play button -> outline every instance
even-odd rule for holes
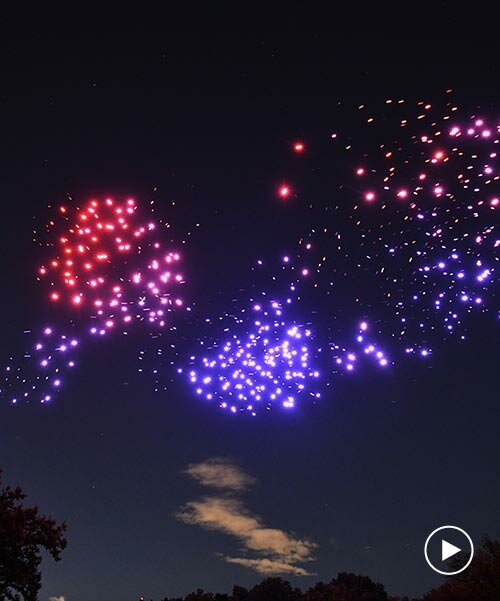
[[[460,548],[450,543],[443,539],[442,542],[442,550],[441,554],[442,558],[442,562],[450,558],[460,552],[461,550]]]
[[[473,558],[474,552],[473,542],[467,532],[455,526],[443,526],[433,531],[428,537],[425,544],[424,552],[425,558],[430,567],[436,572],[443,575],[454,575],[463,572],[470,564]]]

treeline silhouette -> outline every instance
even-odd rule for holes
[[[476,552],[470,566],[462,573],[447,579],[443,585],[431,591],[418,600],[405,597],[390,597],[382,584],[374,582],[368,577],[343,572],[327,583],[319,582],[304,592],[279,577],[269,577],[249,590],[238,585],[233,588],[232,594],[210,593],[198,590],[182,598],[165,598],[161,601],[500,601],[500,541],[485,537]],[[2,472],[0,468],[0,601],[38,601],[41,584],[42,552],[59,561],[66,546],[66,523],[57,523],[53,518],[41,515],[37,507],[25,505],[25,493],[18,487],[2,486]],[[463,558],[458,555],[450,567],[457,569],[463,564]]]
[[[287,581],[278,577],[269,577],[250,589],[235,585],[231,594],[205,592],[200,589],[183,597],[166,597],[161,601],[500,601],[500,541],[485,537],[476,552],[472,564],[462,573],[452,577],[448,577],[442,585],[419,598],[400,597],[388,595],[383,584],[375,582],[368,577],[349,573],[340,573],[328,583],[319,582],[304,592],[293,586]],[[459,555],[451,565],[457,569],[463,564]]]

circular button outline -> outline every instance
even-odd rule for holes
[[[424,553],[426,561],[431,568],[436,572],[442,575],[449,576],[457,575],[467,569],[471,563],[474,556],[474,545],[472,540],[468,533],[464,530],[456,526],[450,525],[446,525],[448,526],[443,526],[436,529],[427,537],[424,548]],[[459,532],[465,536],[469,542],[471,550],[469,559],[467,563],[460,569],[456,571],[452,572],[447,572],[440,570],[433,565],[429,559],[427,551],[429,542],[434,535],[439,532],[447,529],[451,529],[455,530]]]

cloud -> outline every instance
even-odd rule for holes
[[[55,597],[51,596],[53,597],[49,597],[49,601],[65,601],[65,597],[63,596]]]
[[[298,539],[293,535],[282,530],[266,527],[258,516],[252,515],[239,500],[225,497],[206,497],[198,501],[192,501],[186,504],[176,516],[187,524],[200,526],[205,529],[219,531],[236,537],[247,551],[257,552],[261,557],[256,559],[236,558],[225,557],[226,561],[251,568],[261,573],[287,573],[299,575],[310,575],[307,571],[294,564],[299,563],[313,561],[316,544],[306,539]]]
[[[266,558],[257,559],[253,559],[230,557],[223,557],[227,562],[239,565],[253,569],[259,573],[268,575],[281,574],[290,574],[300,576],[311,576],[315,574],[310,572],[302,568],[284,561],[274,560]]]
[[[214,457],[208,459],[203,462],[189,465],[185,472],[203,485],[214,488],[231,490],[237,492],[242,491],[256,483],[256,480],[251,476],[247,474],[238,466],[227,459],[218,457]]]

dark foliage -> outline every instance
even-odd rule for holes
[[[273,577],[267,578],[249,590],[238,586],[234,586],[232,595],[213,595],[199,590],[186,596],[184,600],[180,599],[170,599],[166,598],[162,601],[388,601],[388,597],[382,585],[374,582],[368,577],[345,573],[341,573],[328,584],[319,583],[304,594],[298,588],[294,588],[286,581],[280,578]]]
[[[26,507],[22,504],[26,496],[20,488],[2,487],[0,491],[0,601],[36,601],[41,585],[41,577],[40,566],[42,560],[41,553],[42,549],[49,553],[57,562],[60,558],[60,554],[66,546],[64,535],[66,528],[64,523],[57,525],[54,519],[40,515],[37,507]],[[1,484],[1,469],[0,471],[0,486]]]
[[[448,579],[443,585],[424,596],[423,601],[487,601],[500,600],[500,542],[485,537],[480,548],[476,552],[471,565],[462,573]],[[458,556],[455,563],[457,568],[463,564],[463,559]]]
[[[280,578],[267,578],[249,590],[239,586],[235,586],[231,595],[210,594],[199,590],[182,599],[166,599],[162,601],[419,601],[405,597],[389,597],[382,584],[373,582],[369,577],[356,575],[351,573],[341,573],[329,583],[319,582],[305,592],[293,587],[286,581]],[[500,601],[500,542],[486,537],[476,552],[472,563],[467,570],[456,576],[447,578],[442,586],[429,592],[420,601]],[[463,559],[457,557],[455,566],[463,565]]]
[[[319,583],[305,594],[305,601],[387,601],[388,597],[382,584],[373,582],[370,578],[349,573],[341,573],[328,584]]]

